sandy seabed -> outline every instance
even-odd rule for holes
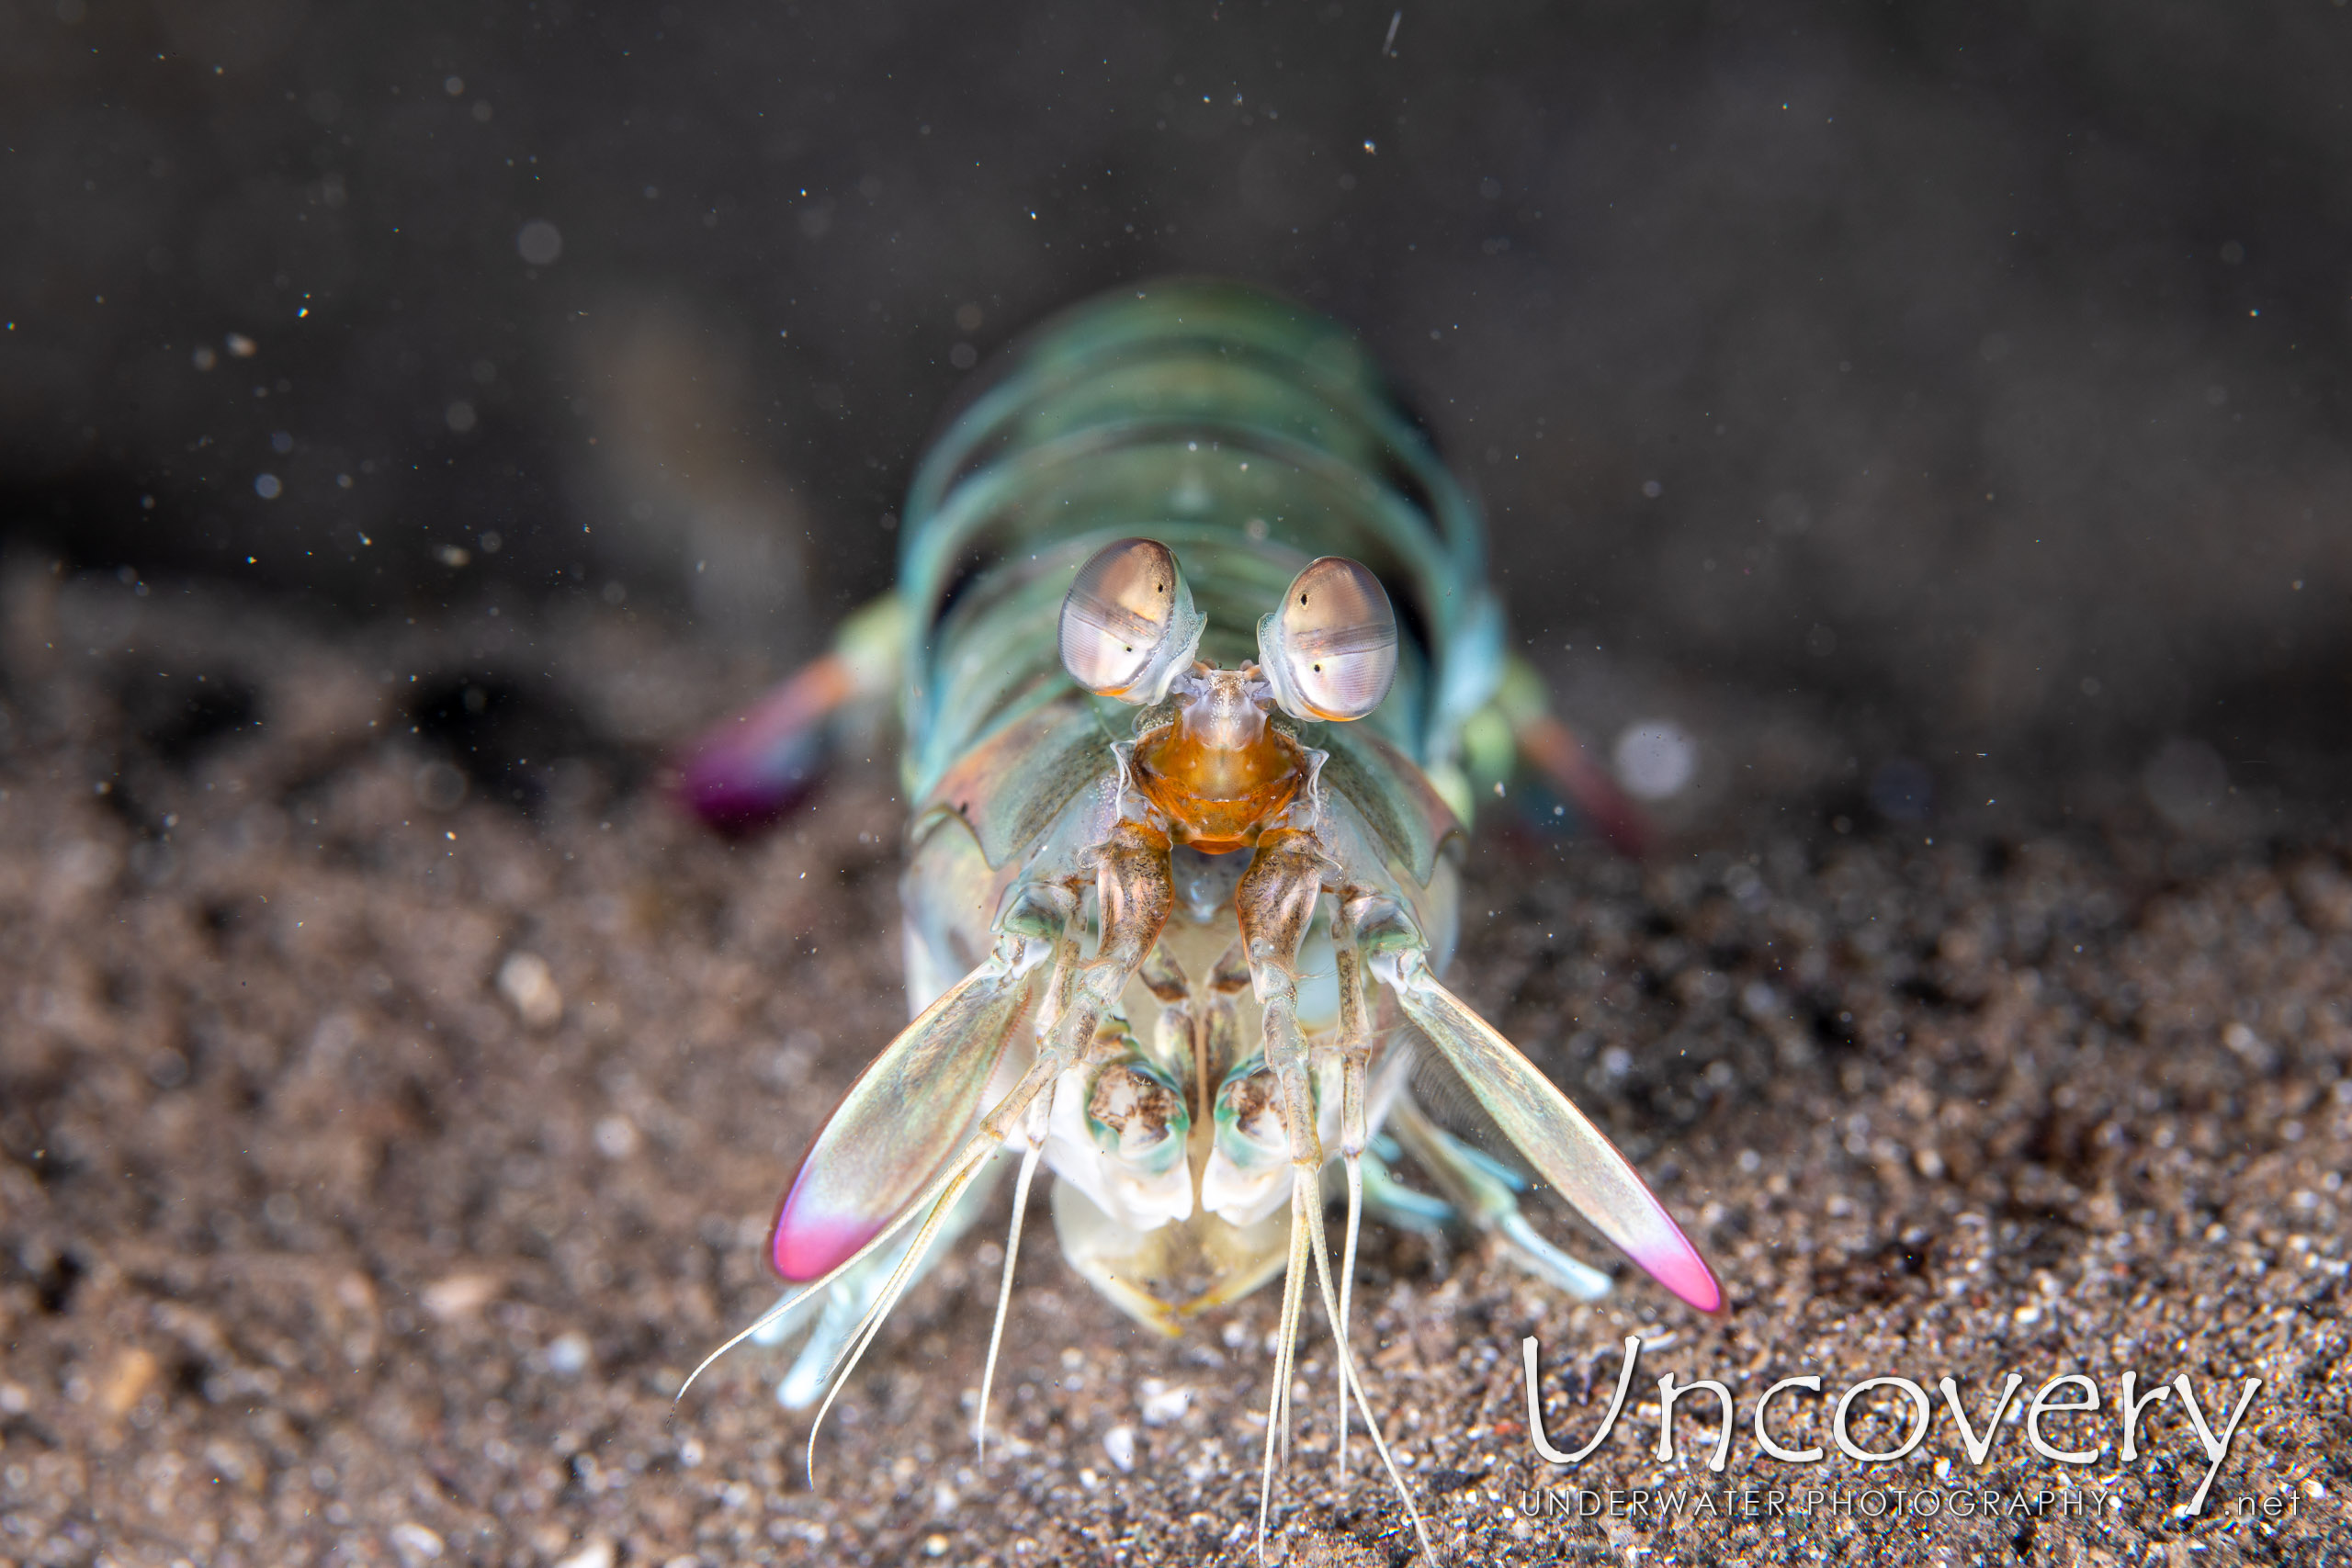
[[[1179,1342],[1138,1332],[1039,1243],[1025,1254],[986,1463],[968,1438],[1001,1251],[969,1244],[912,1293],[847,1389],[805,1481],[806,1417],[775,1404],[775,1352],[738,1352],[673,1410],[683,1372],[771,1299],[761,1244],[782,1177],[862,1064],[902,1022],[894,908],[903,814],[877,750],[775,834],[730,845],[677,818],[650,785],[661,743],[747,690],[745,676],[617,614],[547,626],[303,627],[235,604],[26,573],[8,579],[0,722],[0,1562],[14,1563],[1239,1563],[1252,1559],[1272,1291]],[[1619,1139],[1718,1268],[1730,1306],[1705,1321],[1634,1276],[1605,1303],[1573,1304],[1474,1242],[1371,1232],[1355,1299],[1368,1386],[1434,1539],[1452,1562],[2335,1562],[2352,1550],[2352,1376],[2346,1371],[2346,1168],[2352,1165],[2352,858],[2326,832],[2167,840],[2132,821],[2005,840],[1880,827],[1840,835],[1801,812],[1628,866],[1587,845],[1479,838],[1459,986]],[[1329,1339],[1307,1337],[1299,1433],[1276,1494],[1272,1549],[1303,1564],[1399,1564],[1414,1539],[1359,1441],[1345,1490],[1331,1465]],[[1934,1398],[1929,1433],[1906,1459],[1868,1465],[1837,1452],[1828,1418],[1838,1393],[1894,1375]],[[1641,1369],[1611,1440],[1572,1470],[1538,1461],[1527,1428],[1521,1341],[1541,1340],[1544,1422],[1563,1449],[1598,1426],[1629,1333],[1645,1337]],[[2116,1403],[2128,1371],[2143,1391],[2185,1373],[2214,1424],[2260,1378],[2198,1517],[2184,1512],[2211,1466],[2177,1397],[2149,1408],[2127,1463]],[[1713,1472],[1713,1396],[1682,1403],[1673,1463],[1657,1459],[1657,1375],[1720,1380],[1740,1402],[1726,1468]],[[2097,1453],[2081,1466],[2038,1456],[2017,1413],[2059,1374],[2090,1378],[2102,1407],[2041,1420],[2044,1442]],[[1748,1421],[1767,1386],[1810,1372],[1827,1393],[1773,1405],[1778,1441],[1830,1448],[1817,1464],[1769,1458]],[[1980,1466],[1935,1387],[1951,1375],[1978,1426],[2007,1373],[2024,1384]],[[1897,1387],[1856,1403],[1848,1435],[1873,1452],[1897,1446],[1912,1416]]]

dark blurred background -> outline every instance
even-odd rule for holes
[[[1903,822],[1994,807],[2006,789],[2064,811],[2075,779],[2121,777],[2177,827],[2300,804],[2340,816],[2352,669],[2352,468],[2344,440],[2352,351],[2352,17],[2343,3],[1779,4],[1009,6],[190,3],[38,0],[0,8],[7,243],[0,254],[0,529],[13,556],[144,584],[223,582],[321,619],[628,615],[752,649],[780,669],[889,577],[898,499],[933,421],[978,361],[1046,313],[1111,284],[1177,270],[1228,274],[1290,291],[1365,332],[1491,511],[1507,593],[1530,650],[1600,735],[1658,715],[1698,735],[1717,800],[1747,787],[1809,792]]]

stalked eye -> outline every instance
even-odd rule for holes
[[[1065,670],[1086,690],[1139,705],[1160,702],[1172,680],[1193,663],[1205,620],[1197,613],[1172,552],[1156,541],[1133,537],[1107,546],[1085,562],[1064,601],[1059,622],[1059,650]]]
[[[1260,658],[1265,677],[1283,710],[1302,720],[1349,721],[1362,718],[1376,708],[1392,684],[1397,662],[1396,617],[1385,592],[1368,569],[1346,558],[1326,557],[1310,563],[1291,583],[1280,610],[1262,618],[1259,626]]]

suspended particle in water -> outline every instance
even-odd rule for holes
[[[1620,734],[1611,754],[1615,773],[1627,791],[1642,800],[1661,800],[1672,797],[1687,788],[1696,772],[1697,750],[1695,740],[1679,725],[1667,719],[1647,719],[1630,725]]]
[[[563,248],[562,235],[557,226],[544,219],[534,219],[525,223],[517,232],[516,246],[520,257],[532,266],[545,266],[552,264],[560,257]]]

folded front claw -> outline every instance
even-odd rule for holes
[[[1370,915],[1360,937],[1377,976],[1522,1157],[1596,1228],[1675,1295],[1703,1313],[1722,1310],[1723,1293],[1709,1267],[1632,1166],[1600,1130],[1532,1063],[1430,972],[1425,943],[1402,909],[1391,904]]]
[[[777,1305],[798,1302],[804,1307],[820,1304],[816,1321],[775,1391],[779,1404],[797,1411],[815,1404],[826,1392],[829,1375],[904,1259],[913,1235],[911,1227],[863,1259],[823,1290],[811,1294],[790,1285]],[[985,1167],[956,1198],[955,1207],[932,1255],[936,1258],[978,1220],[997,1188],[1001,1167]],[[802,1328],[802,1311],[798,1307],[784,1315],[768,1318],[750,1337],[753,1343],[773,1347],[786,1343]],[[918,1280],[928,1267],[916,1270]]]
[[[1401,1145],[1450,1199],[1441,1209],[1497,1239],[1519,1263],[1556,1288],[1583,1301],[1600,1301],[1613,1289],[1610,1276],[1571,1256],[1532,1227],[1517,1200],[1526,1183],[1498,1162],[1437,1126],[1410,1100],[1401,1100],[1391,1111],[1388,1122]]]

